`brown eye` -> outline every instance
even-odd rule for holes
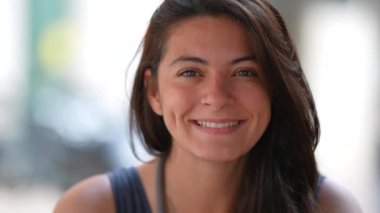
[[[243,77],[257,77],[257,72],[255,70],[249,69],[240,69],[242,70],[238,70],[235,74],[234,76]]]
[[[194,70],[190,69],[186,70],[180,73],[179,76],[188,77],[195,77],[200,76],[200,73]]]

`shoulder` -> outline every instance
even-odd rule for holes
[[[318,199],[318,203],[317,212],[320,213],[326,212],[333,213],[358,213],[362,212],[362,211],[355,197],[348,191],[336,183],[326,178],[322,184],[320,194]]]
[[[78,212],[92,212],[96,213],[107,212],[114,212],[115,210],[114,202],[113,198],[112,189],[108,176],[105,174],[94,176],[84,180],[75,185],[71,188],[61,197],[56,206],[53,213],[59,213],[70,212],[74,213]]]
[[[156,190],[155,192],[156,186],[156,172],[158,164],[158,160],[154,158],[154,160],[148,163],[141,165],[137,168],[138,173],[141,179],[141,182],[144,188],[148,202],[149,202],[149,206],[154,209],[157,209],[156,196]]]

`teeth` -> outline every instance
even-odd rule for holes
[[[239,124],[239,121],[227,122],[217,122],[219,123],[215,122],[198,121],[196,121],[197,124],[202,127],[207,128],[226,128],[236,126]]]

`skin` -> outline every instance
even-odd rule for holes
[[[171,151],[166,163],[166,169],[165,174],[167,198],[171,212],[214,212],[232,212],[231,207],[238,189],[246,153],[252,149],[264,132],[270,120],[271,110],[270,96],[266,88],[264,72],[255,57],[254,44],[250,43],[245,30],[242,26],[227,18],[217,18],[200,16],[180,23],[172,30],[167,42],[167,50],[159,65],[157,82],[152,79],[149,69],[145,75],[146,82],[152,82],[148,85],[148,96],[152,109],[159,115],[163,116],[165,124],[173,138]],[[189,177],[194,184],[188,185]]]
[[[173,138],[171,155],[184,155],[195,158],[194,160],[210,161],[218,163],[236,161],[247,153],[257,142],[265,130],[270,120],[271,113],[270,98],[265,86],[264,72],[255,58],[254,44],[249,43],[245,29],[235,22],[226,18],[201,17],[185,20],[172,29],[167,42],[167,50],[159,66],[157,84],[148,85],[148,97],[153,110],[158,114],[163,116],[165,124]],[[145,76],[148,82],[153,82],[150,78],[150,71],[148,70]],[[213,128],[216,126],[227,126],[222,128]]]
[[[244,161],[245,154],[255,145],[265,130],[270,120],[270,96],[267,91],[264,72],[255,58],[254,44],[249,42],[245,31],[239,24],[224,17],[199,16],[179,23],[171,31],[167,43],[167,50],[159,66],[157,83],[151,77],[150,69],[145,72],[145,82],[148,89],[148,98],[152,108],[158,114],[163,116],[166,125],[173,138],[171,152],[168,157],[164,171],[168,209],[169,212],[233,212],[231,206],[236,195]],[[54,212],[114,212],[115,208],[109,180],[104,174],[87,179],[70,189],[59,201]],[[348,193],[327,179],[322,186],[317,212],[362,212],[354,198]],[[157,160],[152,161],[137,168],[153,212],[156,212],[155,181]]]
[[[58,202],[53,212],[56,213],[108,213],[115,212],[115,207],[110,183],[106,175],[100,175],[91,177],[75,185],[62,196]],[[322,186],[318,201],[317,209],[316,213],[361,213],[363,212],[359,204],[354,196],[340,185],[326,178]],[[154,174],[156,163],[152,162],[139,168],[139,173],[149,200],[153,213],[157,212],[156,210],[154,186]]]

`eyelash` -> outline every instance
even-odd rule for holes
[[[242,69],[240,69],[234,73],[233,77],[257,77],[258,75],[256,71],[252,69],[246,68]],[[185,77],[189,77],[189,78],[193,77],[197,77],[202,76],[200,72],[194,69],[188,69],[181,71],[178,75],[178,76]]]
[[[252,69],[247,68],[247,69],[245,68],[243,69],[241,69],[237,71],[234,75],[234,76],[241,77],[256,77],[258,76],[256,71]],[[242,76],[242,73],[246,73],[244,74]]]
[[[201,76],[200,72],[193,69],[188,69],[181,71],[179,74],[179,76],[186,77],[192,77]]]

